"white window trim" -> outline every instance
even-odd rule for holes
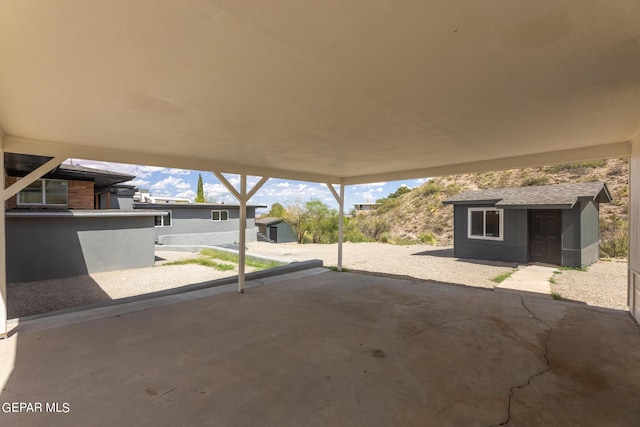
[[[217,222],[228,221],[229,219],[229,211],[227,210],[211,210],[211,214],[210,217],[212,222]],[[221,219],[214,220],[213,218],[213,214],[214,212],[218,212],[220,214],[219,217]],[[226,212],[226,219],[222,219],[222,212]]]
[[[468,208],[468,214],[467,235],[468,239],[490,240],[497,241],[504,241],[504,209],[482,207],[484,208]],[[486,236],[486,211],[497,211],[499,214],[499,229],[500,237]],[[472,212],[479,212],[477,211],[483,212],[483,236],[473,235],[471,233],[471,228]]]
[[[56,179],[52,179],[42,178],[44,179],[39,179],[33,182],[41,182],[41,197],[42,195],[41,203],[29,203],[21,201],[21,194],[23,190],[17,193],[16,198],[16,204],[19,206],[55,206],[55,207],[68,206],[69,204],[69,186],[68,181],[64,180]],[[66,203],[59,204],[45,203],[46,199],[46,181],[54,181],[65,182],[67,183],[66,190],[67,190],[66,197]]]
[[[172,210],[168,210],[165,212],[168,212],[168,215],[155,215],[158,216],[161,218],[162,225],[154,225],[155,228],[169,228],[173,226],[173,219]],[[170,225],[164,225],[165,219],[165,218],[170,217]]]

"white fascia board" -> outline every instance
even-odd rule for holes
[[[474,173],[528,167],[541,166],[568,162],[587,161],[608,158],[627,157],[631,155],[631,141],[622,142],[557,151],[479,161],[430,167],[419,169],[350,177],[343,178],[345,185],[367,184],[372,182],[391,181],[441,176],[465,173]]]
[[[340,178],[334,176],[273,168],[241,165],[207,160],[200,157],[187,157],[111,149],[107,147],[99,147],[83,146],[32,139],[9,135],[5,137],[4,144],[5,152],[56,157],[62,155],[74,158],[121,163],[184,169],[188,170],[215,171],[224,173],[237,174],[323,183],[340,183]]]

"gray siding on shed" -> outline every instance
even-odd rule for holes
[[[504,241],[476,239],[467,238],[468,218],[468,209],[471,207],[496,208],[491,205],[454,205],[454,253],[456,257],[527,263],[529,259],[529,209],[504,209]],[[572,209],[562,209],[561,251],[561,266],[578,267],[596,262],[599,256],[599,218],[598,205],[595,201],[585,199],[577,203]]]
[[[581,265],[589,265],[597,261],[599,257],[599,243],[600,239],[599,232],[599,205],[591,200],[584,200],[580,202],[582,206],[581,213]]]
[[[284,222],[280,222],[275,224],[267,226],[265,235],[270,239],[274,240],[271,233],[271,227],[277,227],[277,239],[276,243],[283,243],[296,242],[297,240],[296,234],[295,234],[290,225]]]
[[[6,229],[7,249],[7,281],[12,282],[34,281],[68,277],[106,271],[153,266],[155,262],[153,217],[149,216],[58,217],[54,216],[38,217],[14,217],[8,216]]]
[[[470,258],[503,261],[520,262],[524,263],[528,261],[528,228],[527,223],[528,219],[526,210],[504,210],[504,240],[500,241],[493,240],[473,239],[468,239],[468,205],[454,205],[454,256],[461,258]],[[480,207],[495,208],[491,205],[473,205],[474,208]]]
[[[561,258],[561,265],[569,267],[580,267],[582,262],[581,258],[580,215],[580,204],[578,203],[571,209],[566,209],[562,210]]]

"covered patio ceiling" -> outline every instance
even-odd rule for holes
[[[114,0],[106,2],[79,0],[56,1],[0,0],[0,128],[4,133],[4,151],[53,156],[63,155],[103,160],[347,184],[625,155],[640,127],[640,3],[634,0],[602,0],[516,2],[504,0],[482,1],[289,1],[187,0],[172,2]]]

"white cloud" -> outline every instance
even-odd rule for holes
[[[165,168],[158,171],[163,174],[178,175],[190,175],[192,171],[188,170],[179,169],[173,168]]]
[[[418,185],[421,185],[433,179],[434,178],[420,178],[413,181]]]
[[[132,185],[134,185],[138,187],[139,188],[146,188],[151,184],[149,180],[140,179],[136,178],[129,183]]]
[[[193,190],[187,190],[185,191],[176,193],[174,197],[180,198],[184,198],[188,199],[193,200],[196,194]]]
[[[177,190],[182,190],[182,191],[190,189],[191,185],[183,180],[182,178],[177,178],[173,176],[170,176],[166,178],[157,182],[150,186],[150,189],[154,195],[161,195],[157,192],[161,192],[163,196],[168,197]]]
[[[362,194],[362,197],[368,202],[373,200],[374,198],[374,196],[372,192],[368,191]]]

